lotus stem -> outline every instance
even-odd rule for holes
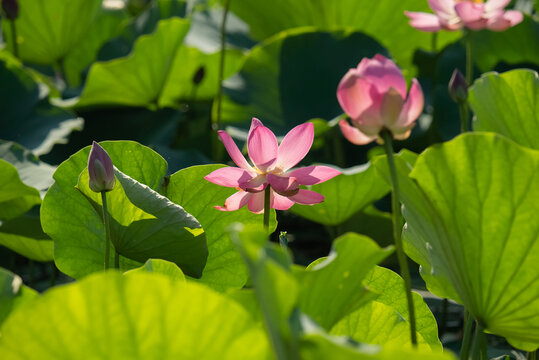
[[[466,58],[466,81],[469,87],[471,85],[473,81],[473,67],[472,46],[472,33],[470,30],[466,30],[465,35]]]
[[[9,20],[11,29],[11,34],[13,46],[13,53],[16,58],[19,58],[18,44],[17,41],[17,32],[16,27],[15,20]]]
[[[115,247],[114,265],[114,268],[117,269],[119,269],[119,254],[117,250],[116,249]]]
[[[227,19],[231,0],[226,0],[224,4],[223,14],[220,29],[220,54],[218,76],[218,86],[216,99],[217,105],[216,116],[213,121],[212,128],[215,131],[219,130],[221,125],[221,118],[222,96],[222,85],[224,76],[225,60],[226,26]]]
[[[107,200],[106,191],[102,191],[101,194],[102,199],[103,217],[106,238],[105,247],[104,269],[107,270],[109,269],[110,249],[111,242],[110,227],[110,222],[109,215],[107,209]]]
[[[471,353],[472,351],[472,359],[477,360],[488,360],[487,355],[487,349],[486,336],[484,332],[484,327],[476,320],[476,326],[473,343]]]
[[[410,336],[412,345],[416,348],[417,342],[415,311],[411,287],[411,280],[406,256],[404,252],[402,238],[401,239],[402,225],[402,220],[400,204],[400,196],[397,173],[393,154],[392,135],[388,130],[383,130],[380,134],[383,140],[389,168],[392,185],[392,206],[393,234],[401,275],[404,281],[408,307],[410,327]]]
[[[460,353],[460,360],[468,360],[469,358],[471,339],[472,335],[473,323],[473,319],[470,313],[468,313],[465,317],[464,331],[463,340]]]
[[[264,191],[265,191],[264,196],[264,218],[263,220],[264,224],[264,228],[267,232],[269,230],[269,226],[270,208],[270,204],[271,188],[268,183],[268,185]]]
[[[470,131],[469,124],[469,112],[468,103],[465,101],[461,102],[458,102],[459,113],[461,122],[461,133],[464,133]]]

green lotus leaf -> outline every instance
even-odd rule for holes
[[[26,287],[23,283],[21,278],[7,270],[0,268],[0,327],[4,321],[10,314],[15,309],[23,304],[32,300],[37,294],[37,292],[30,288]]]
[[[510,342],[527,350],[534,350],[539,344],[539,269],[536,265],[539,261],[539,223],[536,218],[539,206],[535,200],[539,194],[539,152],[522,147],[499,135],[486,133],[464,134],[447,143],[429,148],[418,158],[412,171],[401,160],[398,165],[399,181],[402,186],[402,201],[405,207],[404,215],[407,223],[404,233],[408,254],[424,267],[422,274],[432,292],[440,296],[446,296],[464,305],[470,312],[489,332],[506,337]]]
[[[108,152],[116,169],[117,182],[114,190],[107,193],[111,223],[112,240],[121,256],[121,269],[126,270],[136,267],[149,258],[156,257],[175,262],[187,274],[199,277],[205,263],[207,254],[205,236],[198,221],[180,206],[172,203],[157,192],[162,184],[167,170],[167,163],[162,157],[153,151],[137,143],[128,141],[102,142],[103,148]],[[91,192],[88,187],[87,161],[90,147],[88,146],[75,154],[59,166],[54,175],[55,182],[46,195],[41,208],[42,225],[44,230],[55,242],[55,260],[59,269],[72,277],[77,278],[103,269],[105,246],[100,194]]]
[[[346,221],[354,214],[372,202],[382,197],[389,191],[389,187],[377,174],[375,170],[370,164],[366,164],[347,169],[340,169],[342,174],[330,180],[320,184],[311,186],[311,190],[315,191],[323,195],[325,199],[322,203],[311,206],[294,205],[290,210],[292,212],[315,222],[321,223],[325,225],[338,225]]]
[[[74,359],[83,357],[87,359],[190,359],[194,360],[235,359],[263,359],[268,357],[268,344],[263,332],[254,322],[242,307],[224,296],[198,284],[173,280],[163,275],[139,273],[126,276],[113,272],[92,275],[78,282],[50,290],[27,306],[22,306],[12,313],[4,324],[0,341],[0,359]]]
[[[156,273],[170,277],[172,279],[185,282],[186,279],[185,276],[179,267],[175,264],[171,262],[165,260],[159,259],[150,259],[145,262],[143,266],[125,272],[125,275],[129,275],[147,272],[148,273]]]
[[[204,180],[205,176],[223,165],[201,165],[187,168],[179,171],[172,175],[164,194],[172,201],[181,205],[186,211],[195,216],[205,230],[209,253],[207,262],[200,281],[220,291],[230,288],[241,288],[247,282],[247,271],[239,254],[230,240],[226,229],[231,223],[240,222],[246,225],[251,224],[262,224],[264,216],[251,213],[246,207],[233,212],[225,212],[217,210],[214,206],[223,205],[226,198],[237,190],[216,185]],[[276,227],[275,212],[272,208],[270,218],[270,228],[272,232]]]
[[[506,136],[521,145],[535,149],[539,149],[539,77],[537,72],[523,69],[518,69],[501,74],[493,73],[485,74],[473,84],[469,92],[469,101],[475,115],[474,130],[479,131],[490,131]]]
[[[20,58],[24,61],[39,64],[56,65],[64,59],[72,49],[82,41],[92,26],[101,8],[101,0],[50,0],[46,1],[36,0],[25,0],[20,9],[19,16],[15,22],[16,26],[18,50]],[[11,27],[8,21],[3,21],[2,26],[9,49],[13,51]]]

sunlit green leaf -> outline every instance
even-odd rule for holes
[[[313,185],[311,189],[323,195],[325,199],[322,203],[311,206],[295,205],[289,210],[312,221],[321,223],[325,225],[338,225],[349,219],[352,215],[360,210],[372,202],[379,199],[389,191],[389,187],[376,173],[375,169],[369,164],[346,169],[340,169],[342,174],[330,180],[318,185]]]
[[[474,130],[483,131],[491,131],[503,135],[524,146],[539,149],[539,78],[538,73],[530,70],[518,69],[501,74],[489,73],[484,75],[474,83],[470,90],[469,101],[475,115]]]
[[[387,347],[411,347],[408,308],[403,279],[399,275],[388,269],[376,266],[364,280],[364,284],[373,292],[378,294],[376,299],[343,318],[331,329],[331,334],[351,336],[355,340],[362,343],[377,344]],[[443,350],[438,335],[438,329],[435,318],[420,295],[413,292],[418,342],[420,348],[430,348],[437,351]]]
[[[427,269],[422,272],[430,290],[439,295],[443,294],[463,304],[477,320],[481,322],[489,332],[506,337],[510,341],[527,343],[526,350],[532,350],[539,345],[539,267],[539,224],[537,220],[538,204],[535,200],[539,195],[539,152],[519,146],[503,137],[493,134],[478,133],[463,135],[447,143],[429,148],[417,160],[409,178],[405,177],[408,170],[399,164],[399,181],[403,184],[402,199],[405,206],[404,215],[408,223],[404,234],[408,244],[409,255]]]
[[[322,327],[329,330],[342,318],[356,310],[373,297],[364,286],[362,281],[376,264],[385,258],[392,252],[391,248],[382,249],[370,239],[357,234],[348,233],[335,240],[332,251],[329,256],[322,261],[317,261],[309,266],[305,271],[296,273],[301,287],[299,302],[300,309]]]
[[[184,39],[189,29],[190,24],[188,20],[175,18],[160,20],[154,33],[140,37],[135,44],[132,52],[129,56],[104,62],[98,62],[93,65],[89,72],[86,85],[76,107],[84,107],[94,105],[121,105],[159,107],[176,106],[180,100],[187,100],[213,97],[217,90],[217,72],[219,57],[217,53],[211,54],[206,54],[195,48],[184,46]],[[230,52],[227,63],[226,74],[230,74],[235,71],[241,54],[237,52]],[[205,68],[205,77],[197,87],[193,83],[193,77],[201,66]]]
[[[20,178],[16,168],[5,160],[0,159],[0,220],[6,220],[14,218],[24,213],[34,206],[40,204],[41,202],[39,191],[32,187],[25,185]]]
[[[102,0],[24,0],[16,22],[17,40],[20,59],[28,62],[40,64],[52,64],[56,65],[65,58],[70,51],[85,37],[93,23],[101,7]],[[9,49],[13,50],[10,22],[3,21],[2,26]]]
[[[165,260],[159,259],[148,259],[144,265],[138,268],[127,271],[125,274],[129,275],[147,272],[150,273],[156,273],[170,277],[172,279],[180,281],[185,281],[185,276],[179,267],[175,264],[171,262]]]
[[[176,262],[184,272],[198,277],[205,261],[205,250],[204,236],[197,221],[179,206],[170,204],[168,200],[155,192],[162,185],[167,168],[166,161],[152,150],[134,142],[121,141],[101,143],[117,168],[129,177],[117,176],[116,188],[107,194],[112,222],[113,241],[118,247],[121,257],[121,268],[125,270],[140,266],[139,262],[128,259],[124,256],[130,256],[139,261],[145,261],[155,255]],[[98,194],[91,194],[87,184],[79,183],[79,190],[75,189],[82,171],[83,180],[87,175],[86,167],[90,147],[85,147],[59,166],[54,175],[55,183],[46,194],[41,210],[43,230],[55,241],[55,260],[59,269],[71,276],[77,278],[103,269],[105,246],[105,236],[101,213],[100,198]]]
[[[250,25],[253,36],[258,39],[262,40],[283,30],[304,26],[311,26],[324,30],[330,30],[338,28],[348,28],[365,33],[374,37],[390,51],[392,55],[410,71],[414,51],[418,48],[431,49],[431,34],[418,31],[408,24],[409,19],[404,15],[404,11],[422,11],[431,12],[427,2],[423,0],[381,0],[377,1],[365,0],[297,0],[293,1],[281,0],[243,0],[231,2],[231,10]],[[439,32],[438,37],[438,46],[440,47],[457,38],[459,34],[444,32]],[[313,77],[318,79],[322,76],[322,72],[314,72]],[[340,56],[330,51],[326,56],[335,57]],[[321,58],[315,57],[317,61]]]
[[[105,273],[91,276],[79,282],[50,290],[31,304],[13,313],[4,324],[0,341],[0,359],[76,359],[82,356],[86,359],[186,359],[198,360],[233,359],[264,359],[268,354],[267,341],[262,331],[243,308],[231,300],[201,285],[176,281],[162,275],[138,273],[127,276],[117,273]]]
[[[231,223],[240,222],[244,224],[263,224],[263,216],[251,213],[246,207],[236,211],[228,212],[219,211],[213,207],[223,205],[226,198],[237,190],[216,185],[204,180],[204,176],[223,166],[220,165],[200,165],[181,170],[171,176],[165,194],[171,201],[181,205],[184,209],[197,218],[205,231],[209,254],[207,262],[200,281],[201,281],[218,290],[224,290],[230,287],[241,288],[247,280],[247,272],[239,254],[231,243],[226,229]],[[275,211],[271,209],[270,224],[270,229],[276,229]]]

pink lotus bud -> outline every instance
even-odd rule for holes
[[[19,8],[17,0],[2,0],[2,9],[4,13],[6,18],[10,20],[14,20],[18,18],[19,10]]]
[[[448,87],[449,93],[452,99],[457,103],[466,102],[468,97],[468,85],[464,76],[458,69],[455,69],[449,82]]]
[[[424,99],[421,87],[416,79],[412,79],[412,84],[408,92],[406,82],[399,68],[390,60],[379,54],[372,59],[364,58],[356,68],[350,69],[340,82],[337,91],[337,98],[342,108],[350,118],[351,124],[344,120],[339,123],[343,135],[351,142],[357,145],[367,144],[379,138],[379,134],[384,130],[389,130],[394,138],[401,140],[408,137],[415,122],[422,112],[424,104]]]
[[[94,141],[88,158],[89,186],[92,191],[97,192],[105,192],[113,190],[116,181],[112,162],[108,154],[98,143]]]

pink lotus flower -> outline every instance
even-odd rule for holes
[[[504,8],[509,4],[511,0],[488,0],[486,3],[481,0],[428,0],[430,7],[436,14],[432,14],[419,12],[404,12],[410,19],[410,25],[418,30],[428,32],[435,32],[442,29],[451,31],[461,29],[463,26],[472,30],[480,30],[486,28],[493,31],[503,31],[518,24],[523,20],[523,16],[521,12],[512,10],[504,12]]]
[[[270,185],[270,207],[279,210],[287,210],[295,203],[307,205],[313,205],[321,202],[325,199],[321,194],[308,190],[300,189],[299,185],[314,185],[330,179],[340,174],[338,170],[325,166],[310,166],[293,170],[289,170],[303,159],[311,147],[314,136],[314,128],[312,123],[306,123],[295,127],[287,134],[279,145],[273,132],[262,124],[260,120],[253,118],[247,141],[248,154],[254,166],[248,163],[228,133],[224,131],[219,131],[219,135],[229,155],[238,167],[227,167],[216,170],[204,177],[208,181],[223,186],[237,188],[237,192],[226,199],[224,206],[215,206],[215,208],[224,211],[233,211],[239,209],[247,204],[249,210],[254,213],[264,213],[265,188]]]
[[[352,126],[345,120],[341,120],[339,124],[343,134],[352,144],[361,145],[369,143],[379,138],[379,133],[385,129],[389,130],[394,138],[402,140],[408,137],[417,119],[423,110],[424,102],[423,92],[417,80],[413,78],[408,97],[406,82],[401,72],[393,62],[379,54],[372,59],[364,58],[359,64],[357,68],[350,69],[339,83],[337,93],[337,97],[341,106],[351,119]]]

